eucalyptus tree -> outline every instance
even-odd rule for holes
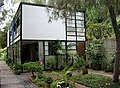
[[[32,3],[43,4],[43,0],[12,0],[12,3],[16,3],[23,2],[28,2]]]
[[[120,52],[120,31],[119,27],[117,23],[116,17],[119,15],[120,11],[120,6],[119,8],[120,2],[120,0],[49,0],[49,3],[47,4],[52,5],[56,8],[63,12],[69,11],[73,12],[77,10],[77,11],[82,10],[86,11],[86,12],[93,8],[99,7],[98,8],[98,10],[98,11],[103,12],[101,11],[105,12],[107,11],[108,12],[100,15],[104,15],[108,16],[109,15],[110,20],[111,18],[112,27],[113,27],[116,39],[116,55],[114,67],[113,82],[118,82],[119,80],[119,68]],[[99,8],[102,7],[104,8],[101,10]]]
[[[4,5],[3,0],[0,0],[0,7]]]

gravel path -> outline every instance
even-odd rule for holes
[[[18,79],[19,79],[21,84],[24,85],[24,88],[39,88],[37,86],[30,81],[30,73],[22,73],[19,75],[17,75]]]
[[[5,62],[0,60],[0,88],[38,88],[28,79],[28,75],[27,77],[28,74],[24,74],[24,73],[20,75],[15,75],[5,63]]]

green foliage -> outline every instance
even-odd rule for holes
[[[13,65],[15,65],[13,63],[9,63],[10,70],[11,69],[13,69]]]
[[[49,87],[52,82],[53,82],[53,78],[50,76],[48,76],[44,73],[39,73],[38,76],[38,78],[32,81],[34,83],[40,87],[45,88],[43,87],[48,88],[48,87],[44,87],[48,85]]]
[[[38,79],[46,78],[46,75],[43,73],[38,73]]]
[[[3,32],[2,33],[0,36],[0,44],[1,48],[5,48],[6,46],[6,34],[7,33]]]
[[[43,4],[42,0],[12,0],[13,3],[24,2],[30,2],[38,4]]]
[[[91,88],[120,88],[120,84],[119,83],[115,83],[111,82],[113,80],[109,77],[103,76],[102,75],[92,74],[86,74],[88,75],[78,76],[80,77],[76,76],[71,78],[74,79],[76,82],[84,85]]]
[[[5,57],[3,57],[5,62],[7,62],[5,63],[9,65],[11,63],[11,59],[6,57],[6,55],[3,56]]]
[[[54,69],[55,61],[56,63],[55,58],[48,58],[46,61],[46,68],[50,69]]]
[[[91,43],[89,44],[88,45],[86,49],[86,53],[88,61],[86,62],[89,63],[89,61],[91,66],[89,67],[92,67],[94,69],[98,69],[96,70],[103,69],[103,62],[105,58],[106,60],[106,57],[104,51],[102,50],[103,48],[103,42],[99,40],[96,40]]]
[[[104,54],[100,52],[101,53],[96,53],[95,57],[93,59],[92,64],[92,68],[96,70],[101,70],[102,68],[102,63],[104,56]]]
[[[60,81],[57,80],[55,81],[53,81],[50,86],[52,87],[50,88],[57,88],[57,83]]]
[[[83,66],[84,68],[86,64],[84,59],[81,57],[79,57],[78,54],[74,60],[73,65],[74,68],[78,70],[82,70]]]
[[[53,82],[53,78],[49,76],[45,78],[44,82],[48,84],[51,84]]]
[[[37,62],[28,62],[26,63],[25,63],[22,65],[24,70],[26,70],[32,72],[42,72],[43,68],[42,65],[41,65]]]
[[[110,56],[108,56],[112,58],[107,58],[107,60],[105,62],[105,71],[108,72],[113,72],[114,65],[115,55],[115,54],[110,53]]]
[[[115,39],[115,36],[114,31],[110,23],[111,22],[107,23],[103,22],[105,23],[93,23],[91,22],[87,24],[87,38],[88,40],[101,39]]]
[[[0,50],[0,59],[2,56],[1,47]]]
[[[52,88],[56,88],[57,87],[57,83],[60,82],[64,81],[65,84],[67,84],[69,79],[69,72],[70,74],[73,69],[73,67],[70,68],[66,67],[60,72],[57,72],[53,71],[52,74],[56,76],[54,80],[51,85]]]
[[[12,68],[14,70],[22,70],[22,65],[18,64],[14,64]]]
[[[39,87],[43,87],[44,88],[45,83],[44,82],[44,81],[40,79],[36,79],[31,81],[34,83]]]
[[[16,74],[20,74],[22,71],[22,65],[18,64],[14,64],[12,67],[12,68]]]

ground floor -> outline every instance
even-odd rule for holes
[[[24,40],[20,41],[15,42],[17,43],[10,44],[12,45],[8,47],[7,51],[8,55],[7,53],[8,58],[10,58],[12,62],[13,63],[17,63],[22,64],[26,62],[33,61],[38,61],[42,64],[44,65],[44,69],[52,69],[50,68],[58,69],[62,68],[64,64],[65,61],[66,63],[66,61],[72,64],[72,63],[74,59],[74,55],[77,54],[80,56],[84,56],[85,50],[85,41],[81,42],[83,41],[78,42],[74,41],[60,41],[56,40],[52,41],[33,41]]]

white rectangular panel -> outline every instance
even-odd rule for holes
[[[8,29],[7,36],[7,47],[9,47],[9,31]]]

